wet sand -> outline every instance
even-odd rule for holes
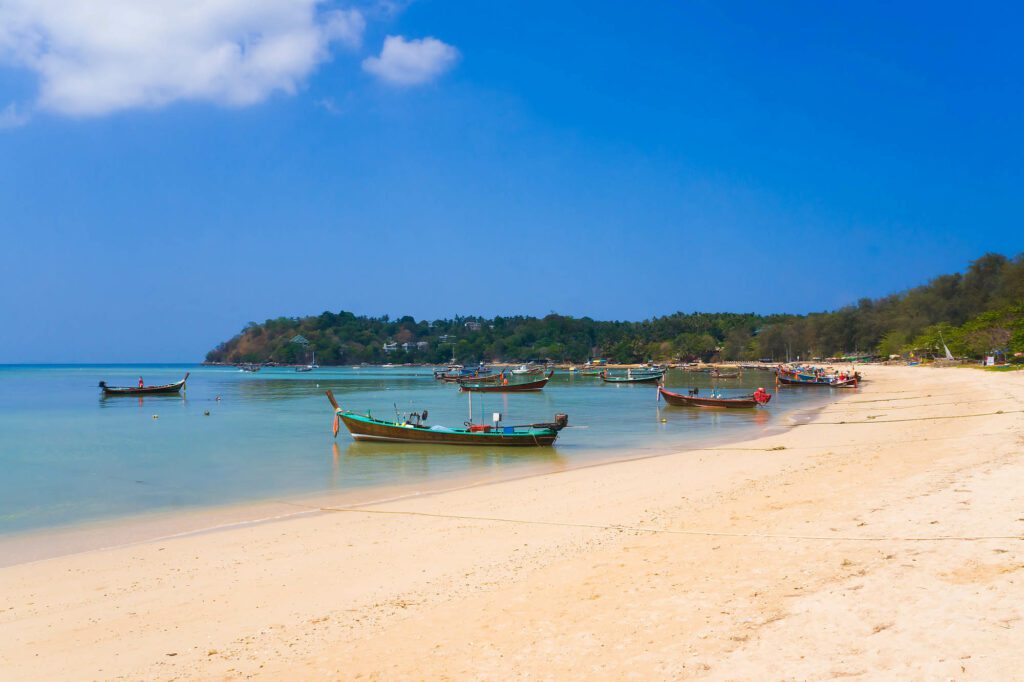
[[[825,678],[842,676],[1001,679],[1018,676],[1024,628],[1024,462],[1024,374],[869,366],[865,387],[821,411],[814,420],[756,441],[534,476],[379,504],[69,555],[0,569],[0,666],[4,679],[231,679],[245,677],[332,679]]]

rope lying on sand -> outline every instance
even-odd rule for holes
[[[734,447],[726,446],[688,449],[684,452],[747,451],[762,451],[766,452],[787,450],[821,450],[823,454],[827,454],[827,450],[850,447],[859,448],[865,447],[865,443],[857,441],[857,442],[826,444],[802,445],[779,445],[771,447]],[[1006,437],[1006,432],[993,433],[967,434],[962,435],[898,440],[889,440],[882,442],[869,443],[870,446],[886,447],[909,443],[935,442],[942,441],[968,439],[974,439],[986,437]]]
[[[996,402],[1007,402],[1009,399],[1005,397],[997,397],[975,400],[964,400],[948,402],[930,403],[923,405],[901,406],[890,406],[886,407],[876,406],[865,408],[846,408],[846,404],[842,403],[836,403],[837,407],[842,408],[849,412],[869,412],[883,410],[900,410],[930,408],[949,405],[970,405],[979,403]],[[872,401],[862,401],[865,402],[874,402]]]
[[[1008,414],[1024,413],[1024,410],[1000,410],[993,412],[961,415],[939,416],[931,416],[912,418],[880,420],[848,421],[827,422],[821,421],[817,421],[787,425],[791,428],[802,426],[825,425],[875,424],[905,422],[928,420],[957,419]]]
[[[1024,536],[1016,535],[998,536],[827,536],[690,530],[640,527],[611,524],[594,524],[517,519],[396,510],[374,510],[362,508],[320,507],[319,511],[385,515],[414,516],[454,520],[490,522],[531,525],[640,532],[647,533],[698,536],[826,541],[851,541],[874,542],[895,541],[910,542],[1009,540],[1024,540]]]
[[[928,394],[915,396],[892,398],[880,398],[865,400],[856,400],[846,401],[846,404],[852,404],[899,401],[910,400],[915,400],[934,397],[951,397],[961,395],[960,393],[955,393],[953,394]]]

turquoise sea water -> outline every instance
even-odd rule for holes
[[[530,394],[474,394],[474,420],[502,411],[508,424],[550,421],[556,412],[569,413],[570,425],[553,448],[460,448],[353,442],[343,428],[336,441],[331,434],[332,411],[323,393],[330,387],[344,407],[390,419],[396,411],[430,410],[430,423],[459,426],[468,418],[468,397],[453,386],[434,381],[430,368],[323,368],[304,374],[285,367],[246,374],[234,368],[182,365],[68,365],[60,366],[0,366],[0,534],[106,518],[315,493],[431,482],[454,476],[512,474],[526,466],[565,468],[631,453],[668,451],[717,440],[746,438],[781,423],[780,415],[790,410],[817,407],[835,398],[830,389],[793,389],[776,396],[766,410],[709,411],[671,407],[657,402],[654,385],[608,385],[595,377],[556,375],[544,391]],[[184,395],[103,398],[97,384],[101,379],[113,386],[134,385],[141,374],[149,385],[177,381],[188,371],[192,372]],[[746,393],[760,385],[773,389],[767,372],[748,372],[740,379],[719,382],[725,394]],[[710,386],[707,374],[672,371],[667,380],[668,387]]]

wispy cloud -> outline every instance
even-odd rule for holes
[[[6,107],[0,110],[0,129],[11,128],[18,127],[28,122],[30,117],[27,113],[23,111],[14,103],[9,103]]]
[[[333,116],[341,116],[344,112],[344,108],[333,98],[327,96],[316,101],[315,104]]]
[[[384,42],[383,48],[379,56],[366,58],[362,63],[363,69],[390,84],[402,86],[416,85],[428,82],[438,77],[453,67],[459,58],[459,51],[454,47],[432,37],[419,39],[407,40],[402,36],[387,36]]]
[[[131,108],[155,108],[180,100],[205,101],[241,107],[263,101],[274,92],[294,93],[319,64],[329,59],[334,44],[353,50],[360,48],[365,27],[365,16],[357,9],[323,11],[320,0],[0,0],[0,62],[31,70],[39,76],[39,94],[33,108],[74,116],[98,115]],[[11,104],[0,113],[0,126],[22,124],[27,116]]]

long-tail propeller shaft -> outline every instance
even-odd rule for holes
[[[340,414],[341,410],[331,390],[326,390],[326,396],[333,407],[335,412],[333,422],[333,434],[336,439],[338,434],[340,425]]]

